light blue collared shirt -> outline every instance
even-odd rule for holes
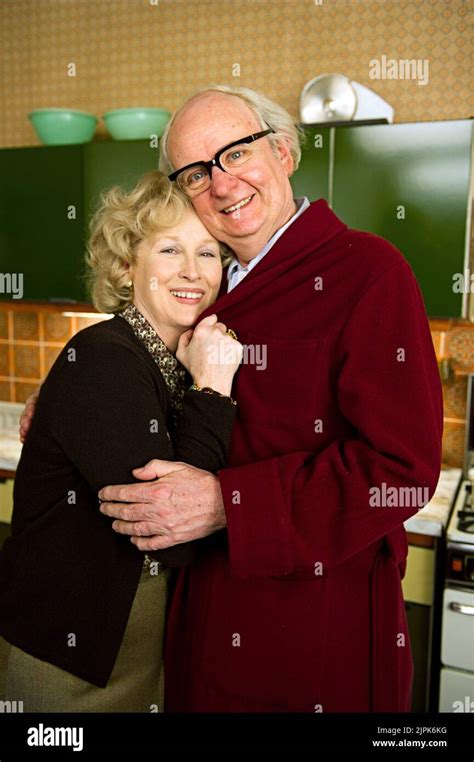
[[[294,199],[297,206],[297,211],[284,226],[278,229],[260,252],[246,266],[242,266],[235,256],[229,265],[227,274],[228,284],[228,293],[243,280],[244,277],[256,266],[288,228],[310,205],[309,199],[306,196],[302,198]]]

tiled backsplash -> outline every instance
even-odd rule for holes
[[[94,313],[94,309],[88,305],[76,306],[23,304],[19,306],[10,302],[0,302],[0,400],[21,403],[36,389],[46,375],[63,347],[72,336],[83,328],[105,318],[97,312],[97,317],[82,317],[83,312]]]
[[[462,467],[464,463],[465,429],[467,393],[467,378],[469,373],[474,373],[474,323],[460,320],[431,320],[430,325],[438,362],[444,361],[451,370],[449,378],[443,382],[444,414],[443,459],[446,465],[458,466]]]
[[[0,301],[0,400],[22,403],[33,390],[37,389],[65,343],[78,331],[106,317],[97,313],[97,317],[83,317],[82,313],[95,311],[89,306],[31,305]],[[474,372],[474,324],[466,321],[454,320],[430,320],[432,335],[438,361],[448,360],[452,375],[443,383],[444,405],[444,423],[443,460],[446,466],[463,466],[467,385],[467,374]]]

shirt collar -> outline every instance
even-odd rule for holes
[[[238,272],[249,272],[260,261],[287,229],[310,205],[309,199],[306,196],[294,199],[297,209],[294,215],[282,227],[277,230],[259,253],[245,266],[241,265],[237,258],[234,256],[229,264],[227,272],[227,278],[229,282],[233,279]]]

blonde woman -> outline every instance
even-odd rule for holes
[[[12,532],[0,555],[0,700],[23,700],[24,712],[161,711],[163,690],[161,653],[166,603],[173,569],[192,559],[194,545],[181,545],[146,557],[128,538],[112,531],[110,519],[100,513],[97,492],[104,485],[130,482],[134,467],[153,458],[178,459],[213,472],[224,467],[236,408],[231,396],[232,380],[241,358],[241,347],[213,314],[192,329],[200,313],[216,300],[222,276],[222,248],[202,224],[189,203],[160,172],[151,172],[128,194],[115,188],[106,195],[94,219],[88,257],[93,300],[99,311],[114,313],[114,317],[77,333],[64,348],[42,386],[31,426],[23,450],[15,481]],[[226,358],[222,364],[207,363],[209,356]]]

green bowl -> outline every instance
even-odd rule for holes
[[[113,138],[117,140],[128,140],[149,139],[153,134],[160,138],[171,116],[170,112],[164,109],[156,108],[124,108],[107,112],[103,116],[107,129]]]
[[[53,145],[79,144],[89,142],[93,137],[98,120],[94,115],[76,110],[53,108],[33,110],[28,116],[39,138],[44,144]]]

